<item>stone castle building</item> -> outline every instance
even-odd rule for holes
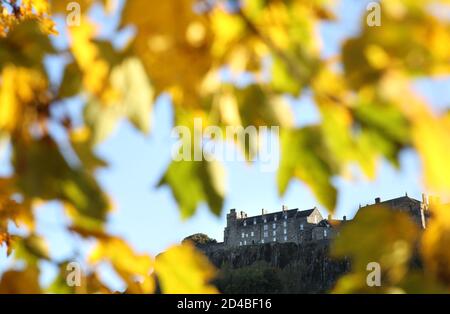
[[[260,215],[250,217],[243,211],[236,212],[236,209],[231,209],[227,216],[227,225],[224,231],[224,241],[223,245],[226,247],[232,247],[279,242],[284,243],[289,242],[300,243],[334,238],[339,232],[339,226],[347,222],[346,216],[341,220],[324,219],[319,210],[315,208],[305,210],[293,209],[288,209],[285,205],[280,212],[269,213],[263,209]],[[359,207],[359,212],[374,206],[383,206],[393,210],[408,213],[413,220],[424,229],[428,218],[428,201],[424,195],[422,202],[409,197],[405,195],[406,196],[384,201],[377,197],[374,204]]]

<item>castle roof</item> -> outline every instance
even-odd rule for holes
[[[305,210],[297,212],[297,215],[295,216],[300,217],[307,217],[312,214],[312,213],[315,209],[314,207],[313,209]]]
[[[369,204],[365,206],[361,208],[367,207],[376,206],[385,206],[391,208],[395,208],[402,205],[407,204],[413,204],[420,205],[421,202],[413,198],[411,198],[407,195],[399,197],[396,198],[383,201],[382,202],[379,198],[374,201],[377,201],[373,204]]]
[[[272,213],[268,213],[261,215],[254,216],[243,218],[242,221],[248,221],[251,223],[256,220],[256,223],[262,223],[265,219],[267,223],[275,221],[275,219],[279,220],[287,218],[287,219],[294,218],[298,218],[307,217],[311,215],[315,209],[316,208],[305,210],[303,210],[299,211],[298,208],[294,208],[296,209],[291,209],[283,211],[274,212]]]

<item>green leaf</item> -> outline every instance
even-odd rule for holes
[[[96,144],[103,141],[114,131],[117,124],[122,118],[128,118],[133,125],[139,130],[145,133],[150,132],[150,115],[152,111],[153,91],[142,64],[137,58],[128,58],[118,66],[113,68],[110,79],[112,87],[120,94],[119,99],[116,103],[110,104],[104,104],[100,102],[95,98],[91,98],[85,108],[84,116],[87,124],[92,130],[93,142]]]
[[[228,86],[224,86],[224,91],[216,96],[212,101],[215,107],[220,109],[217,115],[219,124],[224,127],[230,126],[234,127],[234,133],[236,144],[243,152],[248,161],[253,160],[259,150],[259,135],[260,127],[266,127],[269,132],[271,127],[291,127],[293,124],[293,114],[291,109],[285,98],[271,93],[269,87],[253,84],[244,88],[240,88]],[[245,135],[245,141],[242,141],[242,135]]]
[[[111,75],[112,86],[119,90],[123,96],[122,99],[122,104],[125,108],[125,114],[135,127],[142,132],[147,133],[150,131],[150,116],[152,109],[152,104],[154,93],[151,85],[141,61],[137,58],[128,58],[119,66],[114,69]]]
[[[216,161],[172,161],[158,185],[159,187],[165,185],[169,186],[175,199],[179,206],[182,218],[188,218],[194,215],[197,208],[201,203],[206,202],[212,212],[217,215],[220,215],[223,206],[224,188],[224,171],[221,165]]]
[[[58,94],[59,97],[62,98],[72,97],[76,95],[81,91],[82,87],[82,74],[76,62],[72,62],[66,66],[63,77]]]
[[[396,287],[404,279],[410,265],[410,258],[413,257],[418,238],[419,231],[413,220],[405,212],[396,212],[389,208],[378,206],[371,206],[360,209],[353,220],[342,226],[340,233],[333,244],[331,252],[332,256],[340,258],[348,257],[352,262],[352,272],[340,278],[333,292],[339,293],[369,293],[380,292],[385,293]],[[368,263],[377,262],[382,270],[382,283],[380,287],[369,287],[366,282]]]
[[[113,105],[106,105],[102,103],[95,98],[90,98],[84,109],[84,120],[87,125],[91,130],[92,134],[92,138],[93,144],[98,144],[102,142],[108,138],[115,129],[118,122],[123,115],[121,106]]]
[[[292,130],[283,130],[281,137],[281,161],[278,174],[278,188],[281,195],[286,192],[288,185],[292,178],[297,178],[305,182],[312,190],[317,198],[331,213],[335,209],[337,193],[335,188],[331,183],[331,179],[335,172],[335,168],[334,164],[329,158],[329,153],[324,144],[319,127],[312,126],[300,129]]]
[[[98,185],[93,176],[83,169],[71,168],[59,151],[57,144],[49,137],[29,142],[24,142],[14,143],[13,164],[18,178],[17,185],[26,197],[47,200],[63,200],[74,206],[81,215],[100,220],[104,220],[109,207],[109,202],[107,197]]]
[[[104,160],[98,157],[94,151],[93,143],[89,129],[85,128],[81,128],[70,133],[70,142],[72,147],[83,167],[85,169],[89,172],[93,171],[99,168],[105,168],[108,164]]]
[[[32,265],[37,266],[40,259],[50,259],[49,250],[48,246],[44,238],[35,234],[31,234],[24,238],[17,238],[17,240],[13,242],[13,246],[15,257],[16,259],[21,260],[27,263],[27,265]]]
[[[38,22],[30,20],[29,21],[25,21],[12,28],[7,37],[3,38],[0,38],[0,68],[1,68],[8,64],[13,64],[17,66],[23,66],[33,68],[39,67],[43,69],[43,62],[45,55],[50,54],[55,52],[48,36],[45,35],[40,29]]]
[[[288,127],[293,124],[292,117],[292,113],[289,106],[285,100],[280,97],[276,96],[262,86],[256,85],[250,85],[242,89],[235,89],[234,91],[243,127],[252,126],[265,126],[269,127],[274,126]]]
[[[96,45],[96,46],[99,51],[99,57],[103,60],[107,61],[107,62],[111,67],[115,67],[120,65],[124,60],[126,56],[126,51],[124,52],[116,50],[112,43],[109,41],[102,40],[96,39],[92,39],[92,43]]]
[[[278,58],[274,58],[272,68],[272,77],[271,84],[274,90],[281,93],[288,93],[296,97],[300,96],[303,87],[301,82],[294,78],[289,72],[288,68],[283,61]]]

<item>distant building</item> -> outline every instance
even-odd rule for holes
[[[231,209],[227,216],[227,225],[224,231],[224,241],[223,245],[226,247],[232,247],[280,242],[287,242],[302,243],[310,241],[315,241],[333,238],[339,233],[339,226],[348,221],[345,216],[340,220],[324,219],[318,209],[314,208],[306,210],[292,209],[283,206],[281,211],[269,213],[263,209],[260,215],[250,217],[243,211],[236,212],[236,209]],[[384,206],[393,210],[408,213],[417,224],[425,228],[429,217],[427,196],[423,196],[422,202],[406,196],[384,201],[377,197],[374,204],[359,207],[359,211],[375,206]]]
[[[305,210],[290,209],[284,206],[280,212],[268,213],[263,209],[261,215],[250,217],[243,211],[237,212],[233,208],[227,216],[227,225],[224,232],[224,242],[225,246],[229,247],[276,242],[290,242],[301,243],[307,241],[319,240],[333,237],[336,231],[322,216],[317,208]]]
[[[370,205],[362,206],[359,207],[359,211],[376,206],[381,206],[395,211],[407,213],[422,229],[425,229],[429,218],[429,209],[428,211],[429,203],[428,198],[424,193],[422,196],[422,202],[410,197],[406,194],[405,196],[400,197],[384,201],[382,201],[379,197],[375,199],[375,203]]]

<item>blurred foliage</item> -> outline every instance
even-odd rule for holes
[[[271,293],[279,293],[283,292],[283,283],[280,277],[280,270],[271,266],[264,262],[258,262],[251,265],[237,269],[232,269],[229,265],[225,265],[221,270],[220,274],[214,282],[222,293],[231,294],[248,294]]]
[[[217,240],[211,238],[205,234],[201,233],[198,233],[191,235],[183,239],[183,243],[187,241],[191,241],[194,245],[198,245],[213,244],[217,243]]]
[[[323,23],[335,23],[335,1],[317,0],[218,0],[214,1],[176,0],[127,0],[122,7],[114,6],[111,0],[78,0],[81,10],[80,25],[57,29],[54,17],[66,17],[69,0],[1,0],[0,5],[0,145],[10,145],[12,174],[0,179],[0,243],[24,263],[23,267],[4,272],[0,284],[1,292],[32,292],[47,291],[38,284],[40,261],[46,260],[62,268],[60,276],[64,276],[64,261],[55,261],[35,229],[35,208],[43,202],[58,201],[63,205],[69,221],[68,230],[77,237],[96,243],[90,258],[85,262],[84,289],[71,292],[109,292],[97,274],[98,264],[109,263],[126,285],[128,292],[154,292],[155,276],[161,281],[162,292],[215,292],[209,284],[214,272],[203,258],[188,244],[173,247],[157,258],[138,254],[123,240],[106,233],[105,225],[112,203],[96,179],[96,171],[108,164],[97,156],[94,148],[114,131],[119,121],[126,119],[142,133],[149,133],[152,104],[162,94],[170,95],[175,113],[174,124],[190,126],[195,117],[203,118],[203,126],[277,125],[281,127],[281,163],[278,174],[278,187],[281,196],[293,179],[303,180],[327,209],[333,212],[338,195],[332,179],[348,175],[350,166],[359,166],[368,178],[375,178],[380,158],[399,166],[399,153],[404,149],[415,149],[422,161],[424,183],[427,189],[448,198],[450,191],[450,116],[433,109],[411,86],[415,79],[448,76],[450,71],[450,24],[448,19],[438,16],[432,8],[448,7],[449,0],[382,0],[382,27],[368,27],[365,14],[361,18],[361,31],[354,37],[345,40],[337,56],[323,58],[321,38],[317,29]],[[450,287],[449,262],[450,216],[448,207],[438,205],[432,209],[432,220],[422,237],[403,217],[391,216],[382,211],[362,217],[361,223],[345,230],[335,253],[354,256],[355,272],[338,285],[337,292],[360,291],[362,265],[368,257],[382,259],[390,282],[382,292],[398,291],[409,277],[409,291],[429,291],[424,287]],[[188,218],[205,202],[215,214],[220,215],[226,193],[222,169],[208,161],[172,163],[159,183],[171,189],[183,217]],[[108,12],[122,10],[117,33],[130,26],[134,31],[132,38],[121,47],[98,35],[102,25],[87,14],[94,4]],[[285,102],[285,95],[299,97],[308,92],[321,115],[321,123],[297,129],[292,122],[293,114]],[[63,117],[55,115],[56,108],[66,108],[73,96],[85,102],[82,124],[74,122],[69,114]],[[67,60],[62,79],[51,82],[44,60],[47,55],[62,56]],[[424,262],[424,273],[405,277],[416,241]],[[221,72],[229,68],[234,78],[251,77],[251,84],[247,86],[222,82]],[[66,36],[70,46],[63,48],[54,46],[53,36]],[[10,234],[9,223],[24,227],[27,234]],[[50,126],[58,126],[65,135],[56,139]],[[61,278],[56,279],[50,290],[61,291]]]

